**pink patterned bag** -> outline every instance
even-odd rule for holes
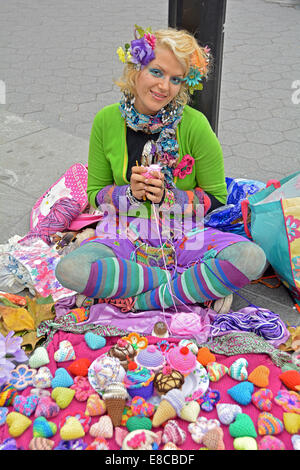
[[[76,163],[69,168],[38,200],[32,209],[30,221],[30,229],[34,230],[37,225],[48,215],[52,206],[59,200],[63,198],[69,198],[80,204],[80,212],[84,211],[88,205],[87,192],[87,167],[80,163]]]

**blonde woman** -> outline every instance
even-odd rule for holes
[[[121,101],[101,109],[95,117],[91,133],[88,166],[88,197],[91,205],[101,209],[104,214],[96,229],[95,237],[86,241],[78,248],[63,258],[57,266],[56,275],[62,285],[90,297],[106,299],[119,299],[132,298],[132,310],[164,309],[176,305],[202,303],[208,300],[221,299],[262,275],[267,260],[262,249],[244,237],[203,226],[203,216],[208,212],[226,203],[227,194],[221,146],[205,116],[188,105],[189,95],[195,90],[201,90],[203,78],[208,76],[212,61],[208,48],[202,48],[190,33],[169,28],[156,31],[136,27],[134,39],[123,48],[119,48],[117,52],[124,65],[124,73],[118,84],[122,93]]]

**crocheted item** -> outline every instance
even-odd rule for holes
[[[85,432],[83,427],[79,420],[71,415],[66,421],[60,430],[60,435],[61,439],[66,440],[73,440],[81,438],[85,436]]]
[[[291,434],[297,434],[300,430],[300,415],[295,413],[283,413],[283,420],[285,429]]]
[[[15,411],[24,414],[24,415],[29,417],[35,410],[39,401],[39,397],[35,395],[30,395],[26,397],[22,395],[17,395],[15,398],[13,405]]]
[[[29,427],[31,424],[31,419],[30,419],[22,414],[17,412],[10,412],[7,416],[6,421],[7,426],[8,424],[8,428],[9,434],[13,437],[18,437],[24,433]]]
[[[180,347],[176,346],[168,351],[166,358],[168,363],[173,369],[177,370],[186,376],[194,370],[196,366],[196,358],[194,354],[186,347]]]
[[[123,441],[122,446],[122,450],[152,450],[153,448],[157,448],[159,437],[157,434],[152,431],[148,430],[136,430],[127,434]]]
[[[273,393],[270,389],[260,389],[252,395],[252,402],[259,410],[264,411],[271,411],[272,407],[272,403]]]
[[[262,412],[258,417],[258,433],[261,435],[274,435],[278,434],[282,432],[284,427],[282,421],[268,412]]]
[[[91,366],[91,361],[87,358],[80,358],[71,363],[67,368],[68,372],[76,376],[83,376],[83,377],[88,375],[88,371],[90,364]]]
[[[292,390],[296,391],[300,391],[300,373],[296,370],[288,370],[279,375],[279,378],[286,387]]]
[[[116,357],[120,362],[122,366],[126,370],[128,370],[128,362],[134,360],[137,353],[135,349],[132,344],[124,339],[118,339],[117,343],[109,349],[108,354],[111,357]]]
[[[163,443],[172,442],[177,445],[182,445],[184,442],[186,438],[186,434],[184,430],[178,425],[177,421],[173,420],[171,420],[165,425],[164,430],[162,437],[162,441]]]
[[[242,408],[238,405],[226,403],[218,403],[216,406],[217,414],[219,419],[221,423],[225,425],[229,425],[235,420],[236,416],[240,413],[242,413]]]
[[[209,412],[212,411],[219,401],[220,399],[220,392],[217,390],[213,390],[209,388],[208,388],[206,392],[199,398],[198,397],[197,401],[200,405],[201,410]]]
[[[234,439],[233,444],[235,450],[247,450],[245,451],[253,450],[257,450],[258,448],[257,443],[255,439],[251,437],[239,437]]]
[[[106,410],[106,406],[104,400],[102,400],[98,394],[93,393],[88,397],[86,407],[85,414],[89,416],[96,416],[105,414]]]
[[[154,372],[156,372],[162,368],[165,362],[165,359],[163,355],[155,346],[156,345],[150,345],[145,349],[141,350],[137,355],[135,360],[137,364],[143,367],[147,367],[148,368]]]
[[[245,405],[244,406],[248,405],[251,401],[252,396],[254,389],[254,385],[247,381],[245,381],[238,384],[227,390],[227,392],[231,397],[234,400],[241,405]]]
[[[258,387],[265,388],[267,388],[269,384],[269,376],[270,372],[269,368],[263,365],[261,365],[257,367],[248,375],[248,380]]]
[[[47,366],[42,366],[44,367],[40,367],[36,374],[33,378],[33,386],[41,389],[50,388],[53,377],[50,370]]]
[[[195,422],[200,412],[200,406],[198,402],[196,401],[190,401],[186,403],[185,403],[181,409],[180,412],[180,418],[186,421],[191,422]]]
[[[19,364],[15,369],[11,371],[10,382],[10,384],[14,386],[16,390],[22,391],[23,390],[33,383],[33,377],[38,372],[34,369],[29,368],[26,364]]]
[[[299,393],[293,391],[283,390],[279,390],[274,400],[278,405],[282,407],[285,412],[298,413],[300,414],[300,397]]]
[[[283,442],[278,438],[274,436],[268,435],[263,437],[260,441],[258,445],[258,449],[261,450],[285,450],[285,446]]]
[[[68,340],[65,340],[60,342],[58,350],[54,352],[54,360],[57,362],[64,362],[68,361],[73,360],[76,358],[75,352],[73,346]]]
[[[1,427],[4,423],[5,425],[7,415],[9,410],[7,407],[0,407],[0,425]]]
[[[30,367],[38,369],[39,367],[47,365],[50,361],[47,349],[41,346],[38,346],[33,352],[29,359],[29,363]]]
[[[208,363],[212,363],[216,362],[216,356],[212,353],[211,352],[208,347],[201,347],[198,352],[197,355],[197,359],[203,366],[207,366]]]
[[[74,377],[74,383],[70,388],[74,390],[75,390],[75,398],[79,401],[86,401],[89,397],[90,396],[95,393],[95,391],[90,384],[88,378],[84,376],[79,376]]]
[[[111,416],[104,415],[106,416],[101,416],[99,420],[91,426],[89,432],[91,436],[96,437],[102,437],[108,439],[110,439],[113,435],[113,423],[110,417]]]
[[[106,345],[106,341],[105,337],[101,336],[90,331],[86,333],[85,333],[84,337],[85,341],[89,348],[93,350],[97,350],[102,348]]]
[[[57,426],[56,424],[52,422],[47,420],[45,417],[41,416],[41,417],[36,418],[33,423],[33,437],[39,437],[50,438],[56,434],[57,430]],[[31,425],[31,420],[30,423]]]
[[[136,396],[132,399],[131,404],[131,409],[133,416],[138,416],[151,417],[154,413],[155,409],[154,405],[144,400],[144,398],[137,396]]]
[[[152,423],[151,419],[143,416],[132,416],[127,420],[126,425],[127,428],[129,432],[139,429],[144,429],[151,430],[152,428]]]
[[[79,421],[82,426],[85,433],[89,430],[91,422],[91,417],[87,416],[81,411],[76,412],[71,414],[67,411],[68,412],[64,413],[59,424],[60,429],[71,417],[75,418]]]
[[[55,372],[55,377],[51,380],[51,384],[52,388],[61,387],[69,388],[74,382],[72,378],[65,368],[58,368]]]
[[[188,339],[182,339],[178,344],[179,347],[187,347],[191,352],[197,356],[199,349],[195,342]]]
[[[216,362],[212,362],[207,364],[206,369],[207,370],[210,381],[215,382],[219,381],[219,380],[227,374],[228,370],[228,368],[222,364]]]
[[[29,444],[29,450],[36,450],[40,451],[47,450],[52,450],[55,444],[56,443],[52,440],[45,438],[40,437],[36,437],[32,439]]]
[[[105,391],[102,396],[105,403],[107,412],[111,419],[114,426],[119,426],[121,423],[123,411],[128,397],[128,394],[125,387],[122,383],[116,383],[112,383],[106,387]]]
[[[300,435],[293,435],[292,437],[291,435],[291,439],[293,446],[294,450],[300,450]]]
[[[225,450],[225,445],[223,439],[224,435],[223,431],[221,427],[218,426],[208,431],[204,436],[202,442],[208,450]]]
[[[52,400],[49,396],[39,397],[39,401],[35,411],[35,416],[36,418],[42,416],[46,418],[46,419],[50,419],[53,418],[59,414],[60,408],[56,402]]]
[[[168,420],[177,417],[177,413],[176,410],[168,400],[162,399],[162,400],[159,404],[157,409],[153,417],[152,423],[153,427],[157,427],[159,426]]]
[[[154,385],[153,386],[154,374],[150,370],[144,367],[139,366],[133,370],[128,370],[125,377],[124,382],[130,396],[133,397],[137,395],[142,397],[146,399],[150,398],[153,393]]]
[[[234,422],[229,425],[229,432],[231,436],[235,438],[238,437],[251,437],[256,438],[257,436],[256,430],[254,424],[252,420],[247,414],[243,413],[238,413],[240,414],[237,414]]]
[[[60,408],[60,409],[64,409],[67,408],[72,401],[74,397],[75,394],[75,390],[70,388],[64,387],[55,387],[51,395],[52,399],[55,400],[55,401]]]
[[[101,394],[106,387],[112,383],[117,382],[122,382],[125,377],[125,371],[120,362],[117,358],[111,357],[107,355],[102,355],[93,362],[89,368],[88,375],[89,381],[92,386],[97,392]]]
[[[95,451],[102,450],[110,450],[109,444],[105,438],[101,437],[97,437],[92,443],[87,446],[85,450],[97,450]]]
[[[12,405],[16,396],[18,395],[18,391],[16,389],[12,384],[8,383],[1,386],[0,387],[0,407]]]
[[[72,440],[61,440],[59,443],[53,450],[84,450],[87,448],[87,444],[81,439],[76,439]]]
[[[213,429],[218,426],[220,426],[220,422],[216,419],[207,419],[206,417],[200,416],[202,417],[198,417],[195,423],[190,423],[188,426],[188,430],[191,434],[192,440],[198,444],[202,442],[204,436],[209,430]]]
[[[155,375],[154,380],[154,387],[159,394],[165,394],[170,390],[174,388],[180,389],[185,381],[184,376],[180,371],[174,370],[169,366],[165,366],[162,370]]]
[[[236,380],[241,381],[247,380],[248,374],[247,368],[248,364],[247,360],[244,358],[238,358],[229,368],[228,373],[232,378]]]

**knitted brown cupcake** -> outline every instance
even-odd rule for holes
[[[163,395],[174,388],[179,389],[181,388],[185,380],[183,374],[176,370],[172,369],[168,366],[165,366],[162,370],[157,373],[154,378],[154,386],[156,390],[159,394]]]
[[[121,364],[126,371],[128,368],[128,364],[130,361],[134,361],[137,352],[132,345],[132,344],[127,341],[123,339],[118,339],[117,343],[113,346],[112,346],[108,352],[108,356],[118,358]]]

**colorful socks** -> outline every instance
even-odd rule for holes
[[[249,283],[249,279],[228,261],[213,258],[197,264],[188,269],[171,281],[160,285],[160,286],[136,296],[135,301],[135,310],[142,310],[165,309],[175,305],[202,303],[205,301],[220,298],[225,296]],[[171,286],[171,293],[169,286]]]
[[[162,284],[166,283],[170,274],[158,267],[147,267],[132,261],[114,257],[108,257],[92,263],[89,278],[86,287],[82,293],[88,297],[101,298],[109,298],[114,299],[131,297],[155,288]]]

